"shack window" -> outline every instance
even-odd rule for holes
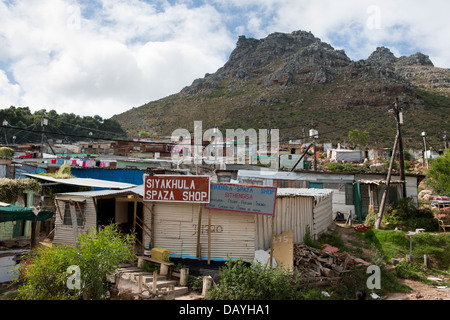
[[[353,205],[354,203],[354,189],[353,184],[345,184],[345,197],[346,205]]]
[[[311,182],[309,182],[309,188],[314,189],[323,189],[323,183]]]
[[[80,202],[73,204],[73,205],[75,209],[77,220],[77,225],[80,226],[84,226],[84,222],[83,217],[85,214],[85,203]],[[63,225],[72,225],[71,213],[70,208],[70,204],[69,202],[65,202],[64,216],[63,221]],[[82,212],[79,212],[81,208]]]

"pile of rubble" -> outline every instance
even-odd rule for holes
[[[346,252],[338,253],[338,249],[330,246],[327,246],[321,250],[307,246],[303,243],[294,244],[294,266],[300,277],[312,281],[316,280],[320,281],[337,280],[341,278],[342,274],[350,271],[356,268],[367,268],[370,264],[358,258],[352,256]]]

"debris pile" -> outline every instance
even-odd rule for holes
[[[358,225],[354,227],[354,229],[355,231],[363,233],[371,229],[371,226],[367,226],[363,224],[359,225]]]
[[[310,247],[302,243],[294,244],[294,266],[298,274],[303,278],[312,281],[317,280],[325,282],[329,281],[338,280],[341,278],[342,274],[350,271],[356,268],[366,267],[370,264],[360,259],[356,258],[345,252],[339,253],[337,248],[331,249],[334,248],[329,246],[322,250]]]

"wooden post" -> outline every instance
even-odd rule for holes
[[[390,183],[392,172],[394,162],[395,158],[395,154],[397,149],[399,139],[397,134],[395,141],[392,155],[386,182],[386,188],[384,191],[377,219],[375,223],[375,228],[378,229],[380,228],[383,215],[384,208],[386,203],[387,196],[389,191]]]
[[[31,221],[31,229],[30,242],[30,246],[32,249],[36,247],[36,228],[37,222],[35,221]]]
[[[212,277],[210,276],[204,276],[203,279],[203,285],[202,292],[202,296],[206,296],[207,293],[212,283]]]
[[[169,267],[167,264],[161,263],[160,270],[160,274],[166,276],[168,275]]]
[[[180,269],[180,284],[181,286],[185,286],[187,285],[187,281],[189,273],[189,269],[187,268],[184,268]]]
[[[270,266],[272,269],[273,253],[274,239],[275,235],[274,224],[274,220],[275,216],[271,216],[272,221],[271,224],[271,241],[270,258]]]
[[[74,238],[75,247],[78,248],[77,237],[78,239],[78,225],[77,221],[75,205],[73,203],[69,203],[69,207],[70,209],[72,226]]]
[[[155,269],[155,271],[153,271],[153,275],[152,290],[152,291],[155,295],[157,291],[157,281],[158,273]]]
[[[424,257],[424,264],[425,268],[430,269],[431,265],[430,256],[427,254],[425,254]]]
[[[201,249],[200,238],[201,228],[202,210],[202,205],[200,204],[199,206],[198,221],[197,239],[197,255],[199,262],[201,259]]]
[[[134,199],[134,203],[133,220],[133,232],[136,232],[136,227],[137,211],[137,203],[136,199]],[[136,253],[136,239],[133,243],[133,253]]]
[[[208,265],[210,264],[211,252],[211,210],[208,210]]]
[[[142,273],[139,273],[138,278],[138,293],[142,293],[142,287],[143,277]]]

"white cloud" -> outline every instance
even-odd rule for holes
[[[72,112],[82,115],[100,115],[106,118],[151,101],[161,98],[178,91],[207,72],[212,73],[222,66],[234,44],[234,40],[222,24],[220,17],[213,7],[207,5],[189,9],[184,3],[170,6],[166,3],[159,9],[140,1],[103,1],[101,11],[92,12],[89,20],[80,14],[87,9],[74,2],[59,1],[22,2],[18,4],[0,5],[0,11],[8,25],[0,33],[0,43],[10,49],[0,54],[0,59],[8,62],[8,68],[16,83],[9,81],[4,71],[1,81],[6,82],[5,88],[12,87],[16,89],[15,94],[6,94],[4,90],[0,91],[0,106],[29,106],[31,110],[46,108],[64,112]]]

